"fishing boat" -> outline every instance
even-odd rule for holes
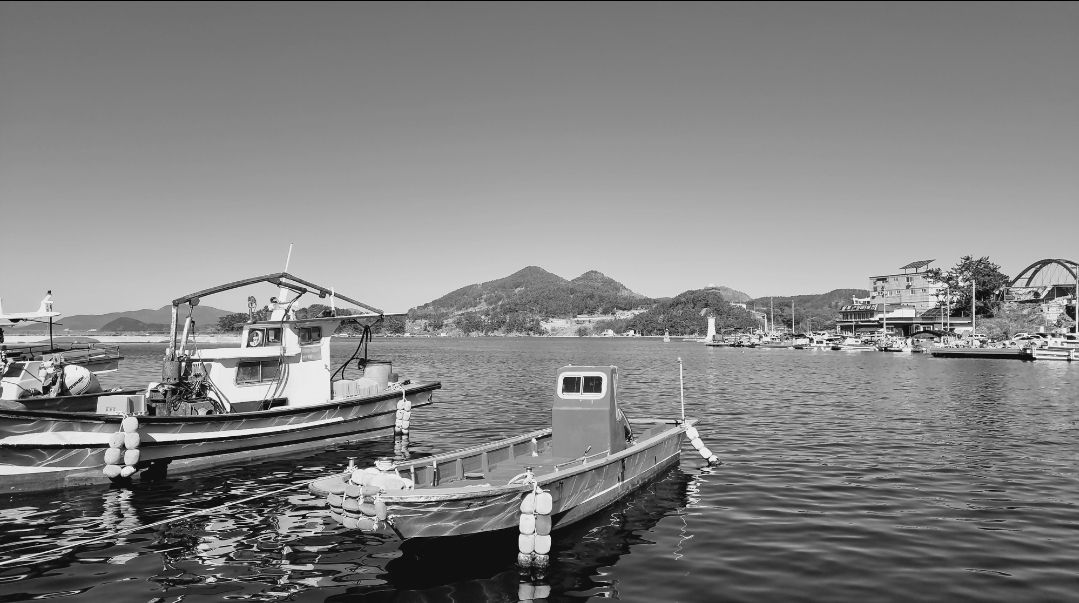
[[[833,344],[831,348],[832,350],[841,351],[878,351],[876,346],[860,338],[854,337],[846,337],[839,343]]]
[[[518,562],[543,564],[550,548],[550,532],[578,521],[611,504],[645,484],[679,461],[683,439],[688,437],[701,455],[713,463],[718,460],[702,443],[692,420],[664,419],[628,420],[619,408],[616,397],[618,374],[615,366],[567,366],[557,370],[551,427],[463,450],[412,460],[379,459],[373,468],[351,469],[312,482],[311,491],[327,500],[332,516],[345,527],[395,534],[403,539],[459,536],[520,528]]]
[[[1079,361],[1079,334],[1064,333],[1050,335],[1040,342],[1034,339],[1027,350],[1033,360],[1052,360]]]
[[[415,383],[394,373],[392,363],[368,358],[371,327],[386,318],[383,311],[284,272],[224,284],[177,298],[172,303],[171,340],[164,356],[161,380],[138,392],[104,392],[43,407],[36,399],[0,400],[0,491],[17,492],[59,488],[89,480],[88,475],[122,480],[143,469],[153,476],[163,476],[170,464],[188,469],[239,459],[250,461],[259,457],[408,429],[411,409],[430,403],[439,382]],[[268,317],[254,313],[254,298],[249,298],[250,321],[243,325],[239,348],[204,348],[196,345],[194,313],[202,297],[262,283],[274,284],[279,291],[267,307]],[[336,369],[331,368],[331,338],[337,327],[346,322],[359,325],[363,333],[353,354]],[[313,317],[298,311],[297,302],[309,292],[330,300],[330,307]],[[188,307],[182,336],[178,336],[180,306]],[[345,378],[352,361],[363,373],[357,378]],[[356,309],[336,309],[337,302],[351,303]]]
[[[52,294],[50,290],[35,311],[29,312],[5,313],[0,299],[0,366],[5,376],[15,365],[35,374],[42,368],[42,363],[51,363],[84,367],[92,373],[99,374],[116,370],[122,358],[117,345],[106,345],[89,338],[67,337],[53,338],[54,319],[63,315],[54,310]],[[12,344],[5,342],[3,329],[20,323],[39,323],[48,325],[48,339],[40,342]]]

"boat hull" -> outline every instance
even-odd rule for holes
[[[261,450],[346,436],[360,436],[394,428],[398,401],[402,400],[402,391],[300,407],[280,407],[265,411],[195,416],[139,416],[139,467],[179,460]],[[62,469],[103,467],[110,437],[119,430],[123,416],[36,410],[0,410],[0,469],[14,467],[52,471]],[[414,407],[429,405],[438,382],[407,387],[404,394]]]
[[[685,430],[691,423],[671,423],[668,428],[631,445],[619,453],[566,462],[555,471],[536,470],[536,484],[552,495],[552,530],[573,524],[610,505],[654,479],[665,470],[678,463]],[[533,490],[531,484],[518,485],[480,483],[446,491],[430,488],[385,493],[382,499],[386,505],[389,520],[385,528],[406,539],[443,537],[492,532],[516,527],[519,523],[521,500]],[[503,449],[509,439],[484,447],[492,450]],[[522,466],[530,461],[519,457],[516,462]]]

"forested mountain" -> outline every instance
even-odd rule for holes
[[[596,324],[593,328],[597,335],[607,329],[620,333],[630,330],[642,335],[662,335],[666,332],[673,335],[705,334],[709,315],[716,317],[717,329],[752,329],[759,323],[747,310],[730,304],[717,287],[710,287],[705,289],[686,291],[671,299],[658,302],[650,310],[624,320],[604,321]]]
[[[550,318],[567,318],[582,314],[611,314],[620,310],[630,310],[651,305],[653,300],[632,291],[619,282],[596,271],[590,271],[570,281],[535,266],[529,266],[507,277],[460,288],[427,304],[411,309],[407,317],[413,321],[422,321],[425,330],[440,330],[451,324],[462,332],[541,334],[540,320]]]

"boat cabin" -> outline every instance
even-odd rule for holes
[[[617,381],[617,368],[613,366],[566,366],[558,370],[552,415],[552,455],[559,458],[573,458],[605,452],[613,454],[625,449],[628,424],[618,408],[616,399]]]
[[[338,316],[297,320],[287,319],[251,323],[243,327],[240,348],[200,348],[191,351],[192,372],[206,376],[217,391],[218,401],[233,413],[278,406],[325,402],[331,397],[330,368],[330,347],[333,333],[342,321]]]

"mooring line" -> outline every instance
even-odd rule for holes
[[[198,510],[182,516],[169,518],[148,524],[137,526],[109,534],[89,539],[78,543],[66,545],[8,560],[0,560],[0,567],[22,563],[41,556],[52,555],[70,549],[74,549],[105,540],[115,538],[139,531],[225,509],[243,503],[288,491],[314,483],[317,479],[289,486],[272,491],[255,495],[242,499],[226,503],[207,509]]]

